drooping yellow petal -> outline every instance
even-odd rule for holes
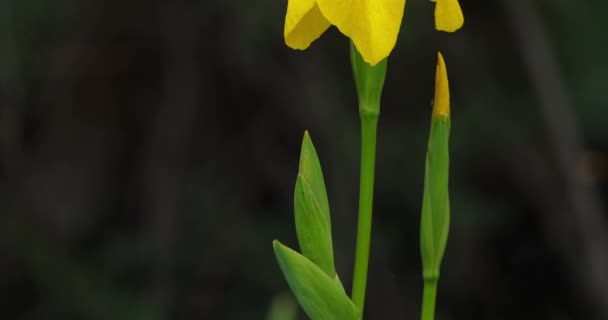
[[[435,93],[434,99],[434,103],[432,115],[435,117],[440,116],[444,116],[449,117],[450,113],[450,98],[448,77],[445,63],[442,54],[438,51],[438,60],[436,70]]]
[[[352,40],[365,61],[373,66],[388,56],[395,45],[400,28],[405,6],[405,0],[316,0],[322,13],[329,22],[337,27],[344,34]]]
[[[312,42],[318,38],[329,28],[330,24],[328,20],[323,16],[315,0],[289,0],[285,19],[284,34],[285,41],[288,46],[294,49],[298,49],[303,50],[309,47]]]
[[[458,0],[436,0],[435,15],[435,23],[436,29],[441,31],[452,32],[456,31],[462,27],[464,20],[463,14],[460,6]]]

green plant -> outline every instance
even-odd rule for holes
[[[323,0],[289,0],[285,25],[285,42],[295,49],[305,49],[328,28],[333,24],[351,39],[350,56],[359,104],[359,115],[361,123],[361,149],[359,205],[356,249],[352,293],[349,298],[335,270],[332,240],[330,210],[321,165],[309,134],[304,133],[294,197],[296,231],[301,254],[274,240],[273,248],[281,269],[292,291],[303,309],[311,319],[359,319],[363,318],[371,237],[377,130],[381,99],[387,67],[387,58],[395,44],[404,10],[405,0],[378,1],[366,0],[339,1]],[[440,265],[445,251],[449,226],[449,207],[448,184],[449,167],[448,144],[450,124],[449,92],[447,74],[443,57],[439,53],[436,77],[436,90],[426,162],[421,224],[421,249],[424,285],[422,320],[433,320]],[[437,30],[454,31],[462,26],[463,17],[457,0],[437,0],[435,13]]]

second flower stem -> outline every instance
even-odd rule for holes
[[[422,307],[421,320],[434,320],[436,299],[437,285],[438,280],[434,279],[424,280],[423,298],[422,303]]]
[[[355,262],[352,292],[352,299],[354,303],[359,309],[362,315],[364,307],[369,257],[371,237],[372,217],[374,182],[376,146],[376,137],[379,112],[379,108],[371,112],[363,108],[360,109],[361,127],[361,160],[359,206],[357,236]]]

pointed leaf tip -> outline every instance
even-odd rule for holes
[[[331,277],[335,272],[332,241],[330,212],[321,165],[309,134],[305,132],[302,143],[299,170],[296,181],[294,196],[294,212],[296,228],[300,249],[303,255],[317,265]]]

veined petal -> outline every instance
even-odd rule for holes
[[[312,42],[318,38],[329,28],[330,24],[328,20],[323,16],[315,0],[289,0],[285,21],[284,32],[285,43],[291,48],[303,50],[309,47]]]
[[[437,30],[443,31],[452,32],[456,31],[461,28],[464,22],[463,14],[460,6],[458,0],[436,0],[435,15],[435,25]]]
[[[316,0],[322,13],[329,22],[337,27],[344,34],[351,39],[366,62],[373,66],[388,56],[395,45],[400,28],[405,6],[405,0]]]
[[[450,113],[450,98],[448,77],[445,63],[442,54],[438,51],[438,58],[436,70],[435,92],[434,99],[434,104],[432,114],[434,116],[444,116],[449,117]]]

